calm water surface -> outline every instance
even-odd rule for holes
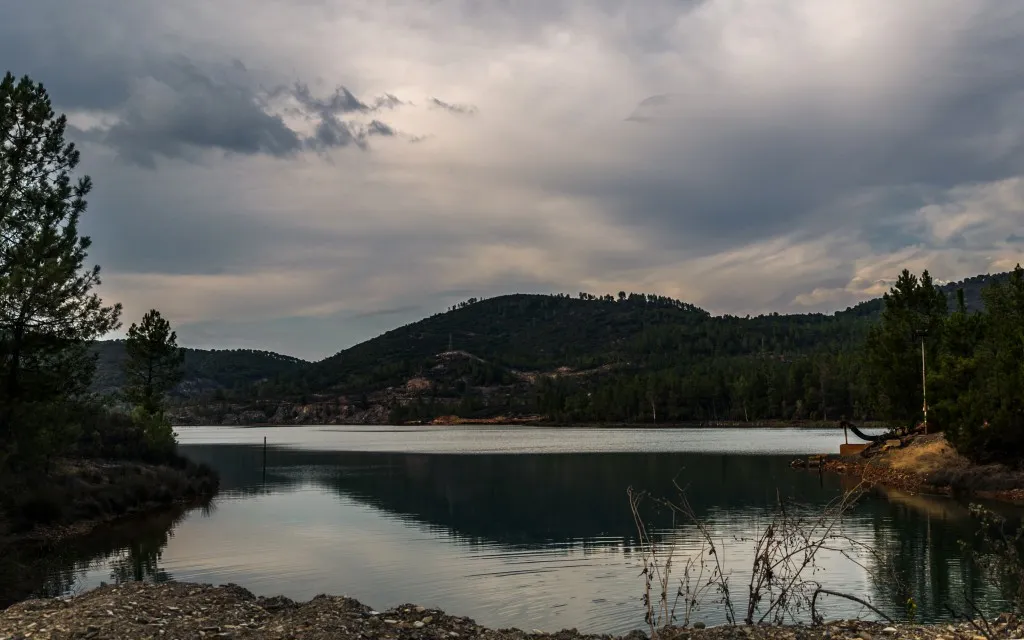
[[[778,496],[819,507],[842,493],[841,479],[788,468],[794,454],[835,452],[843,438],[842,431],[794,429],[551,429],[488,427],[330,427],[262,428],[195,427],[178,429],[183,454],[217,468],[223,488],[211,507],[154,519],[109,536],[104,546],[56,560],[46,592],[78,590],[111,581],[137,579],[237,583],[258,594],[307,599],[321,593],[347,594],[378,608],[413,602],[472,617],[485,625],[550,630],[572,627],[595,632],[623,632],[644,626],[635,531],[625,492],[628,486],[671,498],[673,478],[686,488],[693,507],[721,539],[735,592],[745,592],[754,534],[761,530]],[[941,619],[944,601],[961,601],[965,592],[998,608],[998,593],[961,559],[959,540],[969,538],[972,531],[966,508],[955,501],[891,493],[870,496],[846,519],[845,532],[891,557],[911,587],[923,619]],[[869,599],[886,609],[894,610],[892,590],[872,580],[872,561],[864,557],[861,567],[836,554],[824,554],[816,578],[825,585]],[[700,540],[690,528],[674,528],[666,513],[649,513],[659,537],[683,554],[699,547]],[[865,615],[860,606],[846,601],[823,602],[829,617]],[[696,617],[711,624],[723,621],[720,609],[708,603]],[[268,438],[267,467],[263,468],[263,437]]]

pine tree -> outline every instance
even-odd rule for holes
[[[0,452],[25,450],[51,439],[41,432],[51,427],[31,418],[43,410],[86,391],[96,362],[87,352],[89,342],[119,327],[120,305],[105,306],[92,288],[100,284],[99,267],[84,267],[91,239],[78,234],[78,223],[92,185],[87,175],[72,183],[72,175],[79,162],[79,151],[64,139],[66,117],[56,117],[45,88],[27,77],[17,80],[8,72],[0,82]]]
[[[1006,460],[1019,461],[1024,449],[1024,271],[1019,264],[1006,282],[990,284],[982,293],[986,312],[982,315],[983,335],[975,351],[974,360],[975,371],[971,386],[963,390],[957,399],[956,432],[957,445],[963,452],[978,460]]]
[[[947,312],[947,301],[944,293],[934,285],[928,271],[924,271],[920,279],[905,269],[884,299],[884,307],[880,323],[871,328],[866,344],[866,358],[868,381],[873,387],[878,416],[905,424],[922,418],[922,397],[921,344],[924,339],[928,368],[932,369],[937,360],[942,340],[942,332]]]
[[[182,366],[184,359],[184,350],[177,347],[176,333],[155,308],[145,314],[140,325],[132,324],[129,329],[126,344],[126,360],[124,366],[126,379],[125,392],[127,399],[152,416],[162,416],[164,408],[163,396],[183,378]]]

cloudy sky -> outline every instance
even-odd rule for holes
[[[879,294],[903,266],[949,280],[1012,268],[1024,246],[1024,3],[980,0],[228,0],[1,0],[0,59],[13,73],[43,81],[83,150],[82,167],[96,183],[84,225],[95,241],[91,257],[104,268],[104,298],[124,302],[127,322],[156,306],[177,326],[182,345],[265,348],[314,359],[471,297],[513,292],[644,291],[677,297],[719,313],[830,311]]]

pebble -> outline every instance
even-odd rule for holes
[[[703,622],[695,622],[693,625],[694,629],[705,629],[707,625]]]
[[[897,633],[897,629],[893,627],[887,627],[882,630],[882,632],[888,634],[892,634]]]
[[[423,628],[425,625],[423,621],[415,621],[412,625],[416,628]]]
[[[421,606],[417,606],[414,610],[418,613],[423,613],[426,609],[425,607]]]
[[[432,616],[427,616],[422,619],[423,624],[429,624],[434,621]]]

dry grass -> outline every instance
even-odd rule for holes
[[[903,447],[881,452],[869,450],[869,457],[854,456],[825,462],[825,469],[872,484],[914,492],[967,495],[1014,502],[1024,501],[1024,473],[999,464],[979,465],[972,463],[956,452],[941,433],[915,436]]]
[[[880,460],[896,471],[909,472],[927,475],[940,471],[964,468],[970,466],[970,462],[959,454],[949,443],[942,434],[932,434],[916,437],[905,447],[888,451],[880,456]]]

